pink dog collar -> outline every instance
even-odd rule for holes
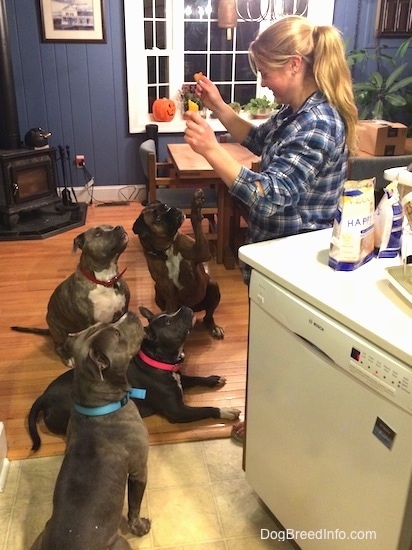
[[[151,366],[158,369],[176,372],[180,369],[178,364],[174,364],[164,363],[156,360],[146,355],[143,351],[139,350],[138,355],[142,360],[144,362],[150,366]]]

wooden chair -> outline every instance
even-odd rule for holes
[[[156,149],[154,140],[148,139],[141,144],[139,148],[139,154],[144,173],[147,179],[148,198],[148,202],[159,201],[172,207],[178,208],[184,212],[188,218],[191,213],[191,205],[195,190],[203,187],[205,200],[202,209],[203,216],[208,220],[208,226],[207,238],[213,241],[217,241],[218,207],[217,194],[216,189],[209,187],[205,187],[203,182],[194,180],[193,184],[185,183],[179,185],[179,181],[175,175],[172,163],[168,162],[157,162]]]

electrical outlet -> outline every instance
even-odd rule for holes
[[[84,155],[76,155],[75,158],[75,163],[78,168],[82,168],[85,164],[85,159]]]

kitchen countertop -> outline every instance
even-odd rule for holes
[[[412,303],[403,296],[390,282],[385,268],[399,265],[400,259],[373,259],[357,269],[349,272],[335,271],[328,266],[329,247],[332,233],[331,228],[269,241],[246,245],[239,248],[239,258],[250,266],[357,333],[412,367]]]

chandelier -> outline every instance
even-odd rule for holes
[[[309,0],[219,0],[218,13],[218,27],[230,29],[236,27],[238,19],[248,22],[274,21],[286,15],[292,15],[307,16],[308,4]]]

